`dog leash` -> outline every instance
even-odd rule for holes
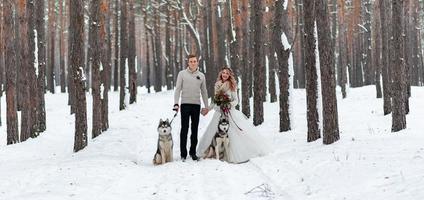
[[[173,121],[176,117],[178,113],[177,110],[173,117],[171,121],[170,122],[171,125]]]
[[[230,112],[228,112],[230,111],[226,112],[221,113],[227,117],[229,116],[238,129],[243,133],[243,131],[237,124],[233,118]]]

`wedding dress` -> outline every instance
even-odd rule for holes
[[[229,148],[227,152],[227,161],[231,163],[241,163],[249,161],[250,158],[262,156],[269,152],[269,146],[263,137],[257,133],[255,128],[243,113],[235,109],[235,108],[238,103],[237,91],[231,91],[224,83],[224,87],[221,87],[222,91],[230,97],[231,101],[231,107],[227,116],[230,123],[228,134],[230,142],[229,143]],[[212,102],[208,109],[214,109],[215,112],[200,141],[197,150],[197,155],[201,157],[205,156],[213,138],[218,129],[218,125],[220,118],[223,113],[219,107]],[[215,85],[215,92],[220,89],[220,85]]]

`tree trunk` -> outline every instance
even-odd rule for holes
[[[38,125],[37,106],[38,102],[37,91],[36,73],[35,69],[37,66],[36,57],[35,59],[36,52],[35,45],[36,38],[35,23],[34,8],[35,10],[34,0],[29,0],[27,4],[28,20],[29,18],[28,25],[28,31],[29,38],[28,42],[29,48],[29,60],[27,74],[28,72],[28,79],[29,111],[29,116],[30,120],[29,121],[30,137],[34,138],[38,136]]]
[[[49,55],[47,73],[47,88],[50,92],[54,94],[55,92],[54,76],[55,62],[55,31],[56,27],[55,22],[55,7],[56,1],[54,0],[49,0],[49,51]]]
[[[391,106],[391,99],[390,95],[391,91],[389,73],[389,61],[388,63],[389,57],[389,53],[388,32],[387,34],[388,30],[386,19],[386,15],[387,10],[386,9],[387,5],[388,5],[386,0],[379,0],[380,4],[380,10],[381,28],[381,32],[382,38],[381,36],[382,44],[382,67],[383,85],[383,89],[384,111],[384,115],[390,114],[392,109]]]
[[[165,52],[166,50],[166,69],[165,74],[166,80],[167,90],[171,90],[173,87],[173,83],[172,66],[173,60],[171,52],[172,49],[171,44],[171,19],[171,4],[172,3],[168,2],[166,8],[167,23],[166,24],[166,34],[165,38],[166,42],[166,47]]]
[[[155,8],[154,11],[154,15],[155,19],[154,26],[155,36],[154,34],[155,42],[154,66],[155,70],[155,83],[154,87],[156,93],[162,91],[162,69],[161,71],[162,65],[162,55],[161,36],[161,30],[160,24],[161,26],[160,19],[161,19],[160,14],[159,8]]]
[[[5,43],[3,32],[4,24],[3,26],[4,21],[3,16],[3,4],[4,3],[0,4],[0,26],[0,88],[2,88],[0,91],[0,112],[1,114],[1,98],[3,95],[3,88],[5,88],[4,79],[5,64],[4,63],[4,50],[5,52],[4,45],[5,47],[4,41]],[[2,116],[0,115],[0,126],[2,126]]]
[[[101,79],[100,94],[101,100],[102,112],[101,117],[102,121],[101,123],[102,127],[102,131],[106,131],[109,127],[108,108],[108,93],[110,88],[111,82],[111,76],[112,56],[111,42],[110,19],[110,11],[111,5],[110,0],[101,0],[100,11],[100,20],[99,27],[100,33],[99,31],[100,38],[101,56],[102,70],[100,71]]]
[[[374,4],[373,23],[372,28],[373,26],[372,35],[372,48],[373,52],[372,56],[372,60],[374,68],[375,77],[376,95],[377,98],[382,98],[381,83],[380,78],[381,80],[381,24],[379,16],[380,10],[380,6],[379,1],[375,1]]]
[[[340,139],[339,133],[338,114],[336,92],[335,72],[334,61],[334,54],[332,45],[330,31],[330,19],[328,9],[328,4],[327,0],[316,0],[315,3],[317,28],[318,36],[320,64],[321,80],[322,99],[323,117],[323,144],[331,144]]]
[[[28,33],[29,33],[28,24],[29,20],[28,15],[27,4],[27,0],[19,0],[17,6],[17,10],[18,14],[20,37],[19,44],[21,51],[19,56],[21,73],[20,75],[21,79],[18,81],[24,81],[18,84],[22,84],[22,94],[21,98],[22,102],[21,123],[21,129],[20,140],[21,142],[26,140],[30,137],[31,133],[31,121],[30,110],[31,112],[30,103],[29,76],[29,68],[31,63],[29,53],[29,41],[30,39]]]
[[[305,54],[306,84],[307,106],[307,116],[308,134],[307,141],[310,142],[314,141],[320,138],[319,119],[317,108],[317,84],[316,57],[315,53],[316,45],[315,47],[316,42],[314,32],[314,24],[315,20],[314,9],[314,1],[304,1],[304,28]]]
[[[243,66],[243,68],[241,68],[242,72],[242,82],[241,86],[242,94],[242,111],[245,116],[250,117],[250,91],[249,91],[251,88],[249,80],[249,46],[250,31],[249,30],[249,24],[248,20],[249,14],[248,8],[249,4],[249,0],[242,0],[241,5],[241,18],[244,19],[242,23],[242,31],[244,40],[242,40],[242,61],[241,66]]]
[[[81,69],[84,69],[84,43],[83,39],[84,33],[84,17],[83,0],[70,0],[70,46],[70,52],[69,57],[70,63],[70,67],[72,71],[75,89],[75,133],[74,148],[74,152],[77,152],[82,149],[87,145],[87,128],[86,105],[86,99],[84,87],[84,71]]]
[[[128,55],[128,44],[127,23],[127,0],[122,0],[121,2],[121,6],[120,27],[121,25],[120,34],[120,74],[119,72],[120,78],[120,94],[119,109],[121,110],[125,109],[126,106],[125,101],[125,89],[126,81],[125,77],[126,73],[126,65],[128,61],[127,59]]]
[[[337,68],[338,74],[338,83],[341,88],[342,96],[344,98],[346,98],[347,94],[346,94],[347,72],[347,53],[348,53],[346,45],[347,44],[346,39],[347,39],[346,35],[345,18],[345,2],[344,0],[340,0],[338,1],[339,13],[339,30],[338,34],[339,34],[338,40],[339,46],[339,60],[338,58],[339,63]]]
[[[115,51],[114,66],[114,87],[114,91],[118,91],[119,70],[119,48],[119,30],[118,26],[119,16],[119,0],[116,0],[115,3],[115,7],[114,28],[115,42],[114,47]]]
[[[45,35],[45,22],[44,18],[45,12],[45,5],[44,1],[34,1],[36,4],[36,12],[35,10],[36,18],[35,16],[36,24],[37,38],[38,60],[38,65],[37,88],[37,92],[38,102],[37,106],[38,132],[44,132],[46,129],[46,121],[45,100],[45,96],[44,98],[46,83],[45,85],[46,79],[46,65],[47,61],[46,54],[46,43],[47,43]]]
[[[101,56],[100,33],[100,15],[100,0],[91,0],[90,11],[91,21],[90,27],[91,39],[90,43],[91,59],[91,68],[92,66],[91,72],[92,82],[91,86],[93,99],[92,106],[92,138],[94,138],[101,134],[102,123],[102,118],[101,91],[100,86],[101,88],[101,78],[100,74]]]
[[[136,53],[135,26],[135,21],[134,4],[134,0],[129,0],[129,26],[128,24],[129,30],[129,39],[128,43],[129,47],[128,52],[128,65],[129,71],[128,75],[129,83],[128,88],[129,86],[129,95],[130,93],[129,103],[131,104],[136,102],[137,88],[137,76],[135,62],[136,57]]]
[[[392,132],[396,132],[405,129],[406,127],[405,104],[403,95],[405,95],[404,91],[405,89],[405,82],[404,77],[405,69],[403,51],[402,25],[402,16],[403,0],[392,0],[392,22],[393,40],[394,50],[393,48],[394,58],[394,65],[396,67],[393,71],[393,82],[392,86],[393,96],[392,94],[393,100],[392,127]]]
[[[256,126],[262,124],[264,120],[264,116],[262,91],[260,91],[264,89],[263,81],[265,70],[263,59],[263,45],[262,32],[263,34],[262,26],[263,12],[262,1],[254,1],[252,7],[252,15],[254,15],[254,64],[255,66],[253,70],[255,75],[253,80],[254,88],[254,101],[253,124]]]
[[[61,18],[60,27],[60,38],[59,42],[60,54],[60,78],[61,92],[64,93],[66,92],[66,80],[65,61],[65,23],[66,25],[65,20],[66,15],[63,7],[64,7],[63,3],[64,5],[65,3],[65,11],[66,9],[66,0],[60,0],[59,3],[59,10]]]
[[[16,59],[14,39],[10,40],[5,40],[5,47],[6,85],[6,96],[7,116],[6,114],[7,122],[7,144],[19,143],[18,126],[17,110],[16,91],[16,70],[15,63]],[[4,38],[14,38],[14,29],[13,12],[14,0],[3,0],[4,32]]]
[[[275,3],[275,30],[273,30],[274,35],[273,36],[274,41],[271,42],[275,48],[273,52],[277,52],[278,59],[279,65],[278,69],[279,79],[279,86],[280,92],[279,99],[280,109],[279,114],[280,120],[279,131],[282,132],[286,131],[291,130],[289,110],[289,68],[288,61],[290,53],[290,48],[284,46],[281,41],[281,35],[286,33],[283,33],[284,28],[281,26],[285,23],[282,22],[283,18],[283,13],[288,11],[284,9],[284,0],[276,0]]]
[[[265,20],[264,24],[266,25],[266,31],[265,36],[266,40],[265,49],[265,53],[268,59],[268,85],[269,85],[268,89],[270,96],[270,102],[272,103],[277,101],[276,90],[275,77],[275,73],[280,71],[276,69],[276,66],[278,61],[277,60],[275,56],[276,51],[274,45],[277,45],[271,40],[273,39],[274,29],[277,26],[276,21],[281,19],[277,19],[274,23],[274,18],[276,14],[275,8],[276,10],[275,2],[270,0],[267,1],[268,12],[265,13]],[[279,13],[280,17],[282,17],[282,13]],[[283,32],[281,31],[275,30],[278,32]],[[280,41],[281,39],[277,40],[275,41]],[[280,24],[280,28],[282,28],[281,26]],[[277,36],[277,38],[281,38],[279,37]]]

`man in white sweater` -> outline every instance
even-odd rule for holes
[[[180,141],[180,145],[181,159],[185,161],[187,154],[187,139],[189,123],[189,119],[191,119],[191,134],[190,138],[191,144],[189,154],[193,160],[198,160],[196,153],[196,148],[198,140],[197,136],[198,134],[198,127],[201,108],[201,97],[206,108],[208,106],[208,97],[207,93],[205,75],[199,71],[198,66],[198,61],[196,55],[188,55],[188,67],[185,69],[179,72],[177,79],[175,91],[174,96],[174,106],[173,110],[178,111],[181,105],[181,123]],[[207,109],[202,107],[202,114],[206,114]],[[181,96],[181,103],[179,105],[180,98]]]

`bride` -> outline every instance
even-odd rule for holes
[[[269,147],[264,140],[255,130],[255,129],[248,120],[243,113],[235,109],[235,107],[238,103],[237,90],[237,85],[232,70],[225,66],[219,73],[217,81],[215,84],[215,94],[223,93],[229,96],[231,101],[230,103],[231,107],[225,114],[220,107],[216,105],[213,100],[206,112],[201,113],[205,115],[214,108],[215,112],[205,132],[199,142],[199,145],[197,149],[197,156],[206,157],[210,145],[214,136],[217,131],[219,122],[221,115],[225,115],[228,117],[230,126],[228,131],[229,143],[229,148],[227,152],[227,161],[231,163],[238,163],[247,162],[251,158],[264,155],[268,152],[267,147]]]

